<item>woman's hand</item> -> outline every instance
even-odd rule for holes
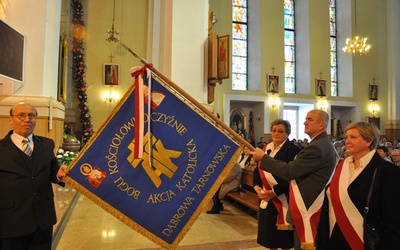
[[[258,185],[254,187],[254,189],[256,192],[259,198],[262,200],[268,201],[272,199],[276,196],[273,190],[264,190],[260,187]]]

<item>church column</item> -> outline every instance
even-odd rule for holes
[[[208,34],[208,0],[152,0],[149,6],[149,47],[148,61],[153,63],[155,68],[182,88],[186,92],[200,103],[207,103],[207,89],[206,54],[206,49]]]
[[[400,91],[400,71],[398,70],[400,66],[400,51],[398,50],[398,46],[400,43],[400,2],[397,0],[387,0],[387,16],[388,51],[387,50],[388,58],[388,119],[385,124],[386,134],[386,138],[391,141],[398,139],[400,139],[400,108],[396,105],[399,99],[398,94]]]

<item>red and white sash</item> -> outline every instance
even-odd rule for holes
[[[276,225],[278,230],[293,230],[293,229],[292,225],[287,222],[287,217],[289,206],[287,198],[285,194],[284,193],[278,196],[277,196],[271,200],[273,203],[278,212],[278,215]],[[263,185],[265,191],[266,190],[273,190],[273,186],[277,185],[277,181],[276,180],[271,173],[265,171],[260,168],[258,168]],[[265,152],[269,149],[274,150],[273,142],[269,144],[263,148]],[[268,205],[268,201],[266,201],[262,200],[260,204],[260,208],[264,208]]]
[[[319,221],[323,202],[325,193],[325,188],[321,190],[321,192],[315,200],[313,204],[307,210],[303,199],[297,184],[296,180],[291,180],[289,190],[290,209],[295,228],[301,244],[301,249],[315,249],[315,240],[317,228]],[[328,185],[335,171],[333,171],[326,185]],[[337,156],[335,166],[337,165],[339,159]]]
[[[280,230],[291,230],[293,229],[292,225],[287,222],[287,215],[289,207],[286,195],[284,193],[280,195],[275,197],[271,200],[273,203],[278,212],[277,223],[276,221],[277,229]],[[264,188],[264,190],[272,190],[272,187],[277,184],[277,182],[274,177],[270,173],[266,172],[259,168],[259,170],[261,178]],[[267,203],[264,205],[267,205],[268,201],[262,201],[262,203]]]
[[[349,196],[347,190],[349,185],[350,177],[349,178],[350,172],[348,167],[343,167],[343,161],[338,166],[336,171],[333,177],[328,191],[330,194],[330,208],[329,206],[330,212],[334,211],[334,218],[330,219],[330,223],[331,231],[336,221],[337,222],[344,236],[352,249],[364,249],[363,238],[363,220],[362,216],[358,210],[354,205]]]

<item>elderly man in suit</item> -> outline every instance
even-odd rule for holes
[[[315,232],[318,224],[320,211],[323,201],[325,188],[328,184],[339,158],[333,145],[326,132],[327,125],[329,121],[329,116],[325,111],[315,109],[308,112],[304,123],[305,127],[305,133],[309,135],[311,141],[309,145],[301,150],[293,161],[288,163],[274,159],[261,150],[256,148],[252,153],[256,161],[261,161],[260,168],[290,182],[289,197],[290,214],[288,220],[291,219],[296,230],[295,239],[295,245],[296,249],[315,249]]]
[[[54,152],[54,143],[51,139],[39,136],[33,135],[36,124],[37,112],[35,108],[29,104],[25,103],[19,103],[10,108],[10,123],[13,128],[4,138],[0,140],[0,157],[1,161],[0,168],[0,250],[23,249],[51,249],[52,234],[53,226],[56,222],[56,217],[53,197],[54,197],[51,183],[57,183],[64,186],[62,180],[66,175],[66,166],[59,167]]]

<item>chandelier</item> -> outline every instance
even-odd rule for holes
[[[108,29],[107,36],[105,40],[109,42],[119,42],[119,39],[118,34],[119,36],[119,31],[114,29],[115,13],[115,0],[114,0],[113,7],[113,20],[111,29]]]
[[[361,55],[365,55],[369,53],[371,47],[367,42],[367,37],[362,37],[357,35],[357,21],[356,0],[355,1],[354,9],[355,23],[355,36],[346,39],[346,43],[344,47],[342,49],[345,55],[350,56],[354,56],[358,54]]]

